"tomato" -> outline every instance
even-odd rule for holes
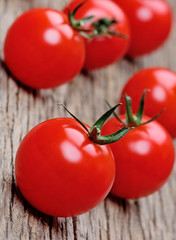
[[[163,68],[159,67],[155,67],[151,68],[147,68],[142,70],[138,72],[133,76],[131,77],[124,87],[121,94],[121,101],[124,103],[124,99],[123,97],[125,93],[129,95],[133,100],[132,103],[132,107],[135,113],[138,107],[139,101],[144,89],[148,89],[150,90],[146,95],[146,103],[144,109],[145,114],[151,117],[155,116],[158,113],[163,109],[166,108],[165,110],[157,119],[160,123],[164,125],[172,136],[174,139],[176,136],[176,78],[176,73],[168,69]],[[120,109],[120,113],[124,113],[125,109],[124,104],[121,105],[123,106]]]
[[[164,127],[156,121],[149,122],[150,123],[138,126],[132,130],[119,141],[115,143],[110,144],[110,146],[114,156],[116,165],[116,175],[114,183],[112,188],[111,193],[119,197],[129,199],[137,199],[151,194],[160,188],[167,180],[173,168],[174,160],[174,149],[171,137]],[[102,130],[102,134],[109,134],[121,128],[123,124],[119,122],[116,118],[112,118],[105,124]],[[144,115],[143,117],[143,121],[147,121],[150,119]],[[125,115],[118,116],[123,120],[125,119]]]
[[[78,20],[91,16],[95,16],[83,26],[82,29],[88,30],[92,29],[92,23],[100,20],[105,18],[111,20],[115,20],[118,22],[113,24],[108,28],[112,32],[118,32],[126,37],[118,37],[111,34],[106,35],[100,34],[100,36],[93,37],[92,39],[88,39],[84,37],[84,39],[86,50],[86,57],[84,67],[87,70],[91,70],[101,68],[106,66],[122,58],[126,53],[129,45],[130,37],[130,33],[129,26],[127,18],[122,10],[116,4],[109,0],[103,0],[99,1],[95,0],[86,0],[88,1],[80,0],[73,0],[69,5],[64,11],[66,14],[68,11],[68,7],[72,11],[81,3],[85,3],[77,10],[75,17]]]
[[[110,149],[108,146],[99,146],[88,139],[87,134],[80,124],[73,119],[67,118],[47,120],[33,128],[25,137],[19,147],[16,157],[15,170],[17,183],[25,198],[36,208],[49,215],[60,217],[76,216],[85,212],[91,209],[104,199],[109,192],[113,182],[115,173],[115,168],[114,159]]]
[[[168,37],[171,29],[172,23],[172,12],[170,7],[168,3],[164,0],[114,0],[124,11],[126,14],[128,16],[131,30],[131,43],[127,55],[133,58],[149,53],[156,49],[163,44]]]
[[[35,9],[32,9],[26,12],[16,19],[8,31],[5,41],[4,50],[5,61],[8,67],[14,76],[24,84],[34,88],[53,88],[58,86],[71,80],[75,75],[79,73],[83,65],[85,57],[85,49],[83,40],[77,32],[71,27],[67,16],[61,12],[47,8],[39,8]]]

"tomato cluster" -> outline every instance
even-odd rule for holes
[[[162,0],[155,0],[151,1],[145,0],[113,0],[103,0],[99,1],[95,0],[73,0],[62,12],[52,9],[40,8],[30,10],[18,17],[9,30],[7,34],[4,46],[4,51],[5,61],[12,74],[20,81],[24,84],[34,88],[54,88],[73,79],[83,68],[87,70],[92,70],[104,67],[114,62],[119,60],[125,55],[132,57],[141,56],[154,50],[160,46],[167,38],[171,28],[172,22],[172,13],[168,4]]]
[[[112,1],[102,0],[103,1],[90,0],[86,1],[82,0],[75,0],[63,11],[68,14],[56,10],[39,8],[30,10],[20,16],[11,26],[7,34],[4,47],[4,51],[5,61],[8,67],[14,76],[24,84],[34,88],[53,88],[69,81],[80,72],[82,68],[90,70],[100,68],[108,65],[122,58],[126,53],[129,45],[130,37],[130,32],[127,18],[121,8]]]
[[[173,168],[175,154],[171,136],[176,138],[176,111],[175,107],[176,97],[176,74],[170,70],[156,67],[140,71],[129,80],[122,91],[121,98],[120,116],[114,113],[117,105],[109,110],[91,127],[83,123],[69,112],[73,118],[60,118],[48,120],[34,127],[23,139],[17,152],[15,166],[16,181],[25,198],[36,208],[49,215],[60,217],[76,216],[90,210],[105,198],[110,191],[116,196],[129,199],[135,199],[149,195],[160,188],[167,180]],[[92,70],[101,68],[118,61],[126,55],[133,58],[149,53],[162,45],[167,38],[172,24],[172,11],[165,0],[100,0],[74,0],[61,11],[48,8],[39,8],[29,10],[16,19],[7,33],[4,46],[5,61],[12,74],[25,85],[35,88],[53,88],[70,81],[83,69]],[[104,123],[113,112],[115,117]],[[147,101],[144,107],[145,96]],[[159,122],[155,121],[157,116]]]

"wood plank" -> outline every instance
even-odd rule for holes
[[[74,113],[81,119],[91,125],[106,109],[104,102],[105,98],[109,100],[112,104],[116,103],[120,92],[124,84],[133,73],[145,67],[156,66],[168,67],[175,70],[176,56],[176,32],[174,28],[169,40],[163,48],[150,55],[131,62],[124,60],[105,69],[92,72],[86,76],[82,74],[78,75],[72,82],[61,87],[51,90],[43,90],[39,91],[23,88],[14,81],[5,69],[2,60],[0,67],[0,239],[4,240],[8,239],[13,240],[25,239],[40,240],[40,239],[65,240],[143,240],[176,240],[176,171],[175,169],[168,183],[158,192],[146,198],[135,201],[127,201],[109,197],[92,211],[83,215],[73,218],[52,218],[41,213],[30,206],[21,195],[16,187],[14,175],[14,162],[17,149],[21,140],[28,131],[34,126],[40,122],[53,117],[68,116],[63,109],[57,107],[57,102],[62,102]],[[52,7],[57,9],[61,9],[67,1],[37,0],[0,0],[0,57],[3,61],[3,42],[8,28],[15,18],[20,15],[24,11],[33,7]],[[176,13],[176,4],[174,0],[170,0],[173,9]]]

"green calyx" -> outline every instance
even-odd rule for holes
[[[70,9],[68,9],[68,15],[71,26],[75,29],[81,32],[90,32],[90,30],[88,30],[82,29],[82,25],[83,26],[90,20],[95,16],[90,16],[82,19],[80,20],[76,20],[75,17],[76,13],[78,10],[85,2],[84,2],[80,4],[73,10],[73,12],[70,11]]]
[[[101,130],[104,124],[109,117],[113,114],[117,107],[121,105],[122,104],[118,104],[111,108],[98,119],[89,131],[86,125],[70,112],[66,107],[61,104],[58,104],[62,106],[63,106],[66,111],[85,129],[88,135],[88,138],[93,142],[100,145],[104,145],[108,144],[113,143],[119,140],[129,132],[132,128],[126,127],[124,127],[118,131],[112,134],[104,136],[101,136]]]
[[[109,36],[107,37],[114,36],[123,38],[127,38],[127,36],[120,33],[116,31],[111,31],[110,28],[112,26],[117,23],[119,23],[115,20],[111,20],[108,18],[102,18],[97,21],[92,23],[91,28],[91,30],[81,28],[85,25],[85,24],[93,18],[95,17],[93,16],[89,16],[85,18],[78,20],[75,19],[75,17],[76,13],[81,6],[84,5],[85,1],[80,4],[71,12],[69,8],[68,12],[69,20],[71,25],[75,30],[79,31],[82,36],[86,38],[91,39],[98,36]]]
[[[145,122],[142,122],[142,118],[144,110],[144,106],[145,100],[146,92],[150,90],[144,90],[142,97],[140,101],[139,107],[137,112],[136,115],[133,114],[131,105],[132,101],[130,97],[129,96],[125,94],[125,98],[126,110],[125,114],[126,116],[126,121],[122,121],[116,113],[114,113],[114,115],[123,125],[131,127],[135,127],[143,125],[151,122],[155,120],[165,109],[164,109],[156,115],[156,116]],[[109,106],[110,107],[109,103],[107,103]]]

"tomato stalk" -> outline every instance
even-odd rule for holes
[[[146,92],[150,90],[145,89],[141,98],[138,110],[135,116],[133,113],[131,104],[132,102],[131,97],[129,97],[126,93],[124,97],[125,97],[126,112],[125,113],[126,117],[126,121],[122,121],[119,117],[115,112],[113,113],[115,117],[116,117],[118,121],[120,121],[123,125],[131,127],[135,127],[143,125],[149,123],[153,121],[160,116],[160,115],[165,109],[165,108],[155,116],[149,120],[145,122],[142,122],[142,116],[143,116],[145,100]],[[106,102],[110,108],[111,107],[109,103],[106,100]]]
[[[124,127],[121,129],[109,135],[101,136],[101,130],[104,124],[109,117],[113,114],[117,107],[121,105],[122,104],[118,104],[113,107],[112,107],[99,118],[91,128],[90,131],[85,124],[69,111],[64,105],[60,104],[59,105],[63,106],[66,111],[85,129],[88,135],[88,138],[93,142],[100,145],[104,145],[108,144],[113,143],[119,140],[129,132],[134,127],[129,128],[128,126]]]
[[[116,31],[118,30],[112,31],[110,29],[110,27],[118,23],[118,21],[114,19],[104,18],[99,19],[99,20],[92,23],[91,25],[91,29],[83,29],[82,27],[89,21],[96,16],[89,16],[85,18],[78,20],[75,19],[76,12],[83,6],[85,2],[84,2],[80,4],[71,12],[69,8],[68,11],[68,15],[71,26],[76,30],[79,31],[82,36],[86,38],[91,39],[98,36],[102,36],[104,35],[110,37],[110,36],[114,36],[122,38],[127,38],[127,36],[118,32]]]
[[[73,12],[70,11],[70,9],[68,9],[68,15],[71,26],[75,29],[82,32],[83,31],[85,32],[86,31],[90,32],[90,30],[82,29],[81,27],[85,25],[88,21],[92,19],[95,16],[91,16],[81,19],[82,20],[77,20],[75,19],[75,15],[78,10],[85,2],[84,2],[80,4],[73,10]]]

